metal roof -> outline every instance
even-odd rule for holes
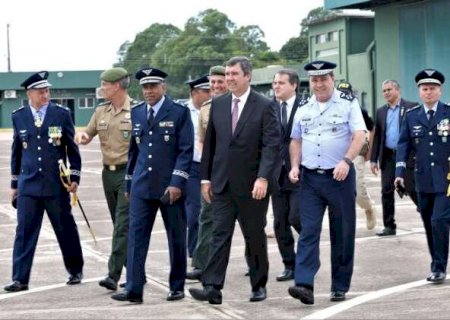
[[[386,5],[401,4],[416,2],[422,1],[424,0],[324,0],[324,7],[327,9],[370,9]]]
[[[51,89],[70,89],[93,88],[100,86],[100,75],[103,70],[91,70],[87,71],[53,71],[49,72],[48,80],[52,85]],[[19,90],[24,88],[19,85],[24,81],[24,80],[35,72],[0,72],[0,90],[11,89]]]

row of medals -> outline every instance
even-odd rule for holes
[[[60,127],[49,127],[48,132],[49,136],[48,143],[51,143],[55,146],[60,146],[61,144],[61,140],[62,134],[61,129],[58,128]],[[43,121],[40,117],[36,117],[34,123],[37,128],[41,128]],[[27,143],[23,141],[24,147],[25,148],[27,148]]]

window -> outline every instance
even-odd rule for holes
[[[318,58],[329,57],[329,56],[338,55],[339,51],[339,49],[337,48],[331,48],[333,49],[329,49],[317,51],[316,57]]]
[[[339,39],[339,32],[337,31],[332,31],[334,32],[329,32],[328,35],[328,41],[338,41]]]
[[[94,108],[95,106],[95,99],[91,97],[87,97],[85,98],[79,98],[79,107],[80,109],[87,108]]]
[[[319,34],[317,35],[316,36],[316,42],[317,44],[321,43],[325,43],[327,39],[326,38],[326,34]]]

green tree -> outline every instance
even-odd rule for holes
[[[300,36],[296,37],[290,38],[286,44],[284,44],[279,53],[281,58],[285,59],[288,63],[291,62],[301,63],[308,58],[308,36]]]

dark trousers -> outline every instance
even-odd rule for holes
[[[198,234],[199,226],[199,218],[201,207],[201,184],[199,176],[200,164],[197,162],[192,162],[191,167],[190,173],[187,182],[185,190],[186,191],[185,208],[187,220],[188,233],[187,236],[187,244],[189,257],[192,257],[197,243]]]
[[[112,245],[111,252],[108,263],[108,273],[110,277],[117,281],[120,279],[123,267],[126,266],[129,219],[129,204],[124,194],[125,190],[125,169],[110,171],[103,168],[102,177],[103,186],[106,199],[113,225]]]
[[[48,216],[54,231],[62,253],[65,267],[69,274],[81,273],[83,268],[84,261],[77,227],[73,216],[71,212],[70,198],[68,193],[64,193],[60,196],[56,197],[47,197],[19,196],[17,204],[17,225],[13,253],[13,273],[12,280],[19,281],[24,284],[29,283],[31,269],[35,251],[42,223],[44,210],[47,211]]]
[[[151,237],[151,233],[158,209],[160,209],[167,235],[170,258],[170,265],[169,286],[171,291],[183,291],[185,281],[187,260],[186,255],[186,218],[184,208],[184,198],[180,199],[171,205],[162,205],[159,200],[142,199],[135,196],[131,192],[130,207],[130,218],[128,242],[127,269],[127,277],[126,290],[139,294],[143,292],[145,273],[145,264]]]
[[[449,242],[450,212],[450,197],[447,197],[445,193],[426,193],[418,192],[420,211],[426,232],[428,247],[432,258],[431,267],[431,272],[446,272],[447,264],[448,260]]]
[[[274,216],[274,229],[279,251],[286,269],[294,270],[295,266],[295,241],[291,229],[291,225],[299,235],[301,230],[300,215],[300,190],[299,186],[291,189],[280,188],[278,183],[273,183],[272,200],[272,205]]]
[[[395,150],[387,148],[383,148],[383,167],[381,167],[381,184],[383,220],[384,226],[389,228],[396,229],[395,216],[395,187],[394,182],[395,178],[396,156]],[[417,207],[418,204],[417,194],[415,190],[415,182],[413,168],[408,168],[405,177],[405,189]]]
[[[302,230],[298,242],[296,258],[295,279],[296,285],[314,286],[314,278],[320,266],[319,250],[322,222],[325,210],[328,206],[331,247],[331,268],[332,276],[331,291],[349,291],[353,270],[356,218],[356,210],[355,205],[356,193],[355,171],[353,165],[345,181],[337,181],[333,178],[332,169],[320,173],[316,170],[309,170],[302,168],[300,188],[300,214],[302,225]]]
[[[244,196],[233,194],[232,190],[232,186],[226,186],[225,191],[220,194],[214,194],[212,201],[214,219],[213,222],[213,228],[211,258],[207,264],[202,276],[202,282],[204,286],[211,285],[219,289],[223,288],[231,248],[231,244],[236,218],[238,221],[244,237],[246,248],[246,259],[249,266],[249,270],[252,292],[267,284],[269,262],[268,264],[267,241],[264,229],[266,225],[266,213],[268,208],[269,198],[267,197],[261,200],[255,200],[249,196]]]
[[[206,202],[202,198],[201,205],[201,211],[199,217],[199,226],[197,244],[192,257],[192,266],[197,269],[204,270],[210,258],[212,238],[213,220],[213,216],[212,205]]]

